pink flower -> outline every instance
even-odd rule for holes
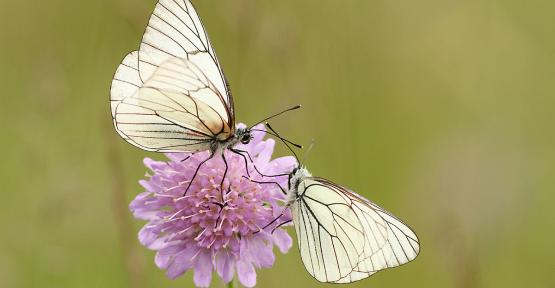
[[[166,154],[170,161],[162,162],[146,158],[143,163],[154,173],[140,183],[147,191],[140,194],[130,203],[130,208],[136,218],[149,221],[139,232],[139,240],[145,246],[156,251],[155,263],[158,267],[167,271],[167,277],[174,279],[189,270],[194,270],[194,281],[197,286],[206,287],[210,285],[214,269],[224,282],[231,282],[235,274],[243,286],[250,287],[256,285],[256,275],[255,268],[268,268],[274,264],[273,244],[277,246],[282,253],[286,253],[292,245],[292,240],[285,230],[278,228],[272,233],[272,227],[256,233],[282,213],[285,196],[276,184],[262,184],[253,182],[275,181],[283,187],[287,187],[287,176],[273,177],[262,177],[255,169],[266,175],[286,174],[297,164],[293,157],[284,157],[271,160],[275,142],[271,139],[263,140],[265,132],[253,132],[254,137],[248,145],[239,144],[236,148],[249,152],[254,162],[248,165],[250,180],[246,176],[245,161],[243,157],[226,150],[225,154],[228,165],[228,171],[223,183],[223,193],[219,190],[225,167],[224,162],[217,155],[202,166],[185,196],[184,192],[199,163],[209,157],[209,151],[193,154],[187,153],[176,153]],[[273,227],[284,221],[290,220],[290,214],[286,213]],[[255,129],[264,129],[262,124]]]

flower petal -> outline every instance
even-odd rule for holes
[[[155,265],[161,269],[167,269],[171,263],[172,257],[174,255],[166,255],[159,252],[155,255]]]
[[[210,251],[201,251],[194,260],[195,261],[194,270],[194,282],[196,286],[201,287],[209,287],[211,281],[213,268],[212,266],[211,255],[212,255]]]
[[[192,258],[198,249],[191,247],[184,250],[175,256],[171,262],[167,269],[167,275],[170,279],[174,279],[183,274],[193,266]]]
[[[187,153],[177,153],[165,154],[169,160],[163,162],[145,158],[143,163],[153,171],[147,173],[145,180],[139,181],[146,192],[140,194],[131,203],[129,207],[135,217],[149,221],[139,233],[139,239],[142,244],[150,249],[156,250],[155,263],[160,269],[165,269],[168,277],[173,279],[192,269],[194,273],[193,277],[195,285],[205,287],[210,285],[214,269],[224,282],[231,282],[236,272],[239,281],[248,288],[256,284],[256,268],[270,267],[275,263],[274,244],[284,253],[291,248],[292,240],[284,230],[278,228],[274,236],[266,231],[253,235],[262,225],[266,225],[283,212],[284,194],[274,185],[263,185],[245,178],[245,158],[227,151],[225,165],[220,156],[209,160],[209,150],[193,154]],[[239,144],[236,148],[248,151],[254,162],[247,161],[254,180],[264,180],[253,167],[268,175],[287,173],[297,164],[294,157],[284,157],[271,161],[275,143],[273,139],[263,140],[266,132],[258,131],[247,145]],[[287,177],[276,177],[277,183],[283,187],[287,187]],[[281,219],[285,221],[291,218],[290,212],[286,210]],[[224,194],[221,192],[220,182],[228,192]],[[264,130],[264,125],[258,125],[256,129]],[[225,170],[226,178],[222,179]]]
[[[146,166],[153,171],[161,168],[167,165],[166,163],[160,161],[156,161],[152,159],[147,157],[148,158],[144,158],[143,161],[144,165]]]
[[[186,153],[187,152],[183,153],[165,153],[165,156],[171,160],[175,162],[181,162],[189,156],[192,154],[190,153]]]
[[[154,219],[158,211],[154,209],[156,207],[149,207],[146,203],[147,199],[151,198],[151,192],[144,192],[140,194],[130,203],[129,208],[133,213],[134,217],[144,220],[149,220]]]
[[[265,141],[264,142],[263,146],[264,145],[258,155],[255,161],[255,165],[257,165],[257,167],[261,167],[267,164],[271,159],[272,154],[275,146],[275,142],[273,139],[269,139]]]
[[[222,279],[225,283],[229,283],[233,278],[234,271],[234,267],[232,259],[230,255],[226,252],[221,252],[216,256],[215,261],[215,267],[218,274]]]
[[[254,287],[256,284],[256,273],[252,264],[248,263],[244,261],[238,261],[236,265],[237,266],[237,270],[238,278],[242,285],[246,287]]]
[[[266,245],[265,241],[259,237],[263,235],[261,234],[258,235],[260,236],[248,241],[247,250],[250,257],[248,258],[252,259],[252,263],[259,267],[265,267],[263,268],[271,267],[275,261],[275,257],[272,250],[271,241]]]
[[[292,246],[292,239],[286,231],[282,229],[276,229],[273,233],[273,240],[274,244],[278,247],[281,253],[287,253],[288,251]]]
[[[138,237],[140,243],[148,248],[158,238],[158,234],[153,232],[148,226],[144,226],[139,232]]]
[[[297,166],[297,162],[295,158],[292,156],[285,156],[283,157],[277,158],[271,161],[270,163],[263,167],[263,171],[262,172],[266,174],[274,174],[289,173],[293,168]]]
[[[250,141],[256,143],[262,141],[266,133],[265,132],[266,130],[264,125],[263,124],[259,124],[255,126],[254,125],[253,129],[260,130],[262,131],[256,131],[252,133],[253,139]]]

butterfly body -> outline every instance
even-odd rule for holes
[[[312,176],[310,172],[303,166],[299,166],[301,167],[294,168],[289,175],[287,200],[286,205],[289,206],[298,200],[303,195],[299,195],[299,185],[302,180]]]

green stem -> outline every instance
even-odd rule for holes
[[[234,288],[234,280],[230,281],[227,285],[228,288]]]

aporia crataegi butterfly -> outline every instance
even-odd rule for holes
[[[290,172],[287,207],[291,210],[302,261],[309,273],[318,281],[334,283],[348,283],[363,279],[381,270],[402,265],[416,258],[419,252],[419,242],[415,233],[399,219],[382,208],[359,195],[343,187],[322,178],[312,177],[305,167],[301,166]]]
[[[239,142],[246,144],[251,140],[251,127],[236,129],[233,101],[229,86],[218,59],[197,13],[189,0],[160,0],[157,4],[143,36],[139,50],[130,53],[125,57],[115,73],[111,89],[111,109],[114,126],[121,137],[131,144],[148,151],[165,152],[187,152],[210,151],[210,156],[197,168],[219,153],[227,166],[223,150],[227,149],[242,156],[247,161],[243,151],[232,148]],[[301,106],[296,106],[275,115],[297,108]]]

